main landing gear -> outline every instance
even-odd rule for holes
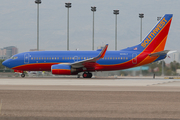
[[[24,71],[21,75],[22,78],[26,77],[25,76]]]
[[[86,72],[83,73],[83,78],[91,78],[92,77],[92,73]]]

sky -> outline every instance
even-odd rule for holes
[[[118,50],[139,44],[140,40],[140,22],[139,13],[144,13],[143,24],[143,30],[142,34],[143,38],[147,35],[157,22],[157,17],[161,17],[165,14],[173,14],[173,18],[170,29],[168,38],[165,49],[170,50],[175,50],[180,51],[180,47],[179,46],[180,42],[179,37],[180,39],[180,0],[110,0],[67,0],[42,0],[42,2],[39,6],[40,10],[39,29],[39,39],[40,49],[45,50],[67,50],[67,8],[65,8],[65,2],[71,2],[72,6],[69,10],[69,17],[70,21],[69,26],[70,36],[69,34],[70,46],[70,50],[74,50],[78,48],[80,50],[92,50],[92,27],[93,14],[91,10],[91,6],[96,6],[97,10],[95,13],[95,32],[94,30],[95,50],[98,46],[102,46],[106,44],[109,44],[108,50],[115,50],[115,15],[113,14],[113,10],[119,10],[119,14],[117,17],[118,23],[117,27],[118,43]],[[37,4],[35,4],[34,0],[17,0],[13,1],[7,0],[3,0],[0,5],[0,48],[8,46],[16,46],[19,50],[19,52],[25,52],[37,48]]]

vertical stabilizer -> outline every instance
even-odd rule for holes
[[[137,47],[137,48],[139,51],[150,52],[156,52],[163,51],[165,46],[169,30],[172,19],[173,14],[165,14],[161,19],[150,32],[145,38]]]

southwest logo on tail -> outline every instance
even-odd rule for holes
[[[25,77],[24,71],[50,71],[56,75],[75,75],[83,71],[83,78],[92,78],[92,72],[97,71],[105,71],[120,70],[143,65],[151,63],[160,60],[165,59],[168,53],[172,53],[168,50],[164,50],[168,34],[172,19],[173,14],[165,14],[159,22],[155,26],[140,44],[117,51],[107,51],[108,43],[102,50],[92,51],[44,51],[26,52],[17,54],[13,56],[9,59],[3,62],[3,65],[12,69],[15,71],[22,71],[21,77]]]

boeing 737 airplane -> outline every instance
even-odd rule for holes
[[[104,48],[100,50],[94,51],[42,51],[26,52],[17,54],[6,60],[1,64],[16,71],[22,71],[21,77],[25,77],[24,71],[50,71],[56,75],[76,75],[81,72],[83,72],[83,78],[92,78],[92,72],[97,71],[105,71],[120,70],[140,66],[147,64],[164,59],[165,59],[169,50],[164,50],[170,26],[172,19],[173,14],[165,14],[161,19],[150,32],[140,44],[117,51],[107,51],[108,44],[106,44]]]

